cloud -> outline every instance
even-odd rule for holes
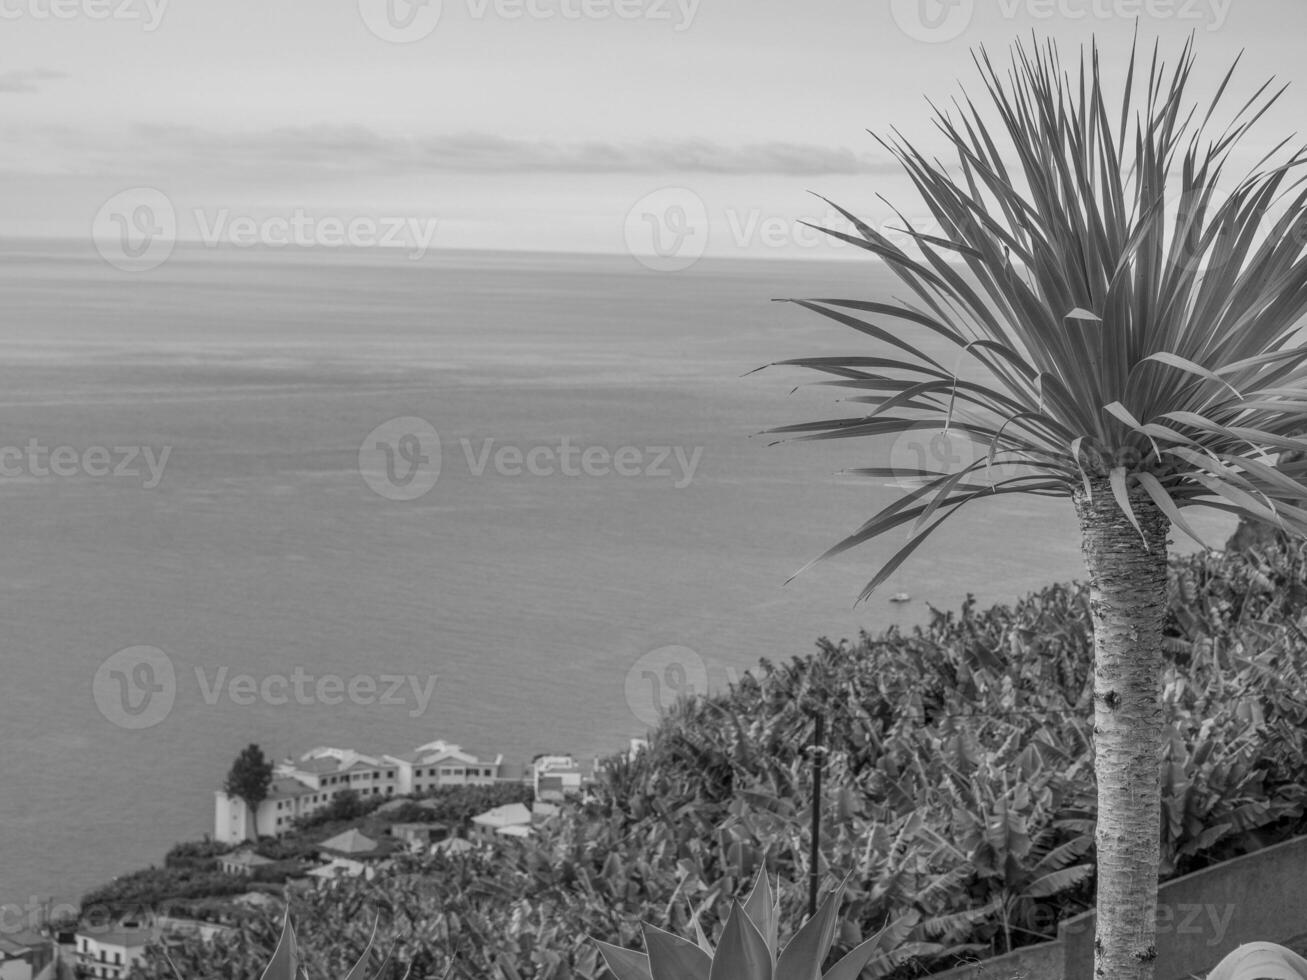
[[[283,128],[247,133],[222,133],[198,127],[150,125],[119,134],[52,130],[27,134],[30,141],[63,150],[58,155],[79,172],[193,173],[292,178],[378,177],[447,172],[482,174],[542,174],[680,173],[814,175],[898,172],[891,160],[843,148],[784,141],[731,145],[696,139],[653,139],[635,142],[527,140],[476,132],[417,137],[383,135],[361,126],[330,126]]]
[[[32,93],[40,90],[43,82],[60,80],[69,77],[65,72],[50,69],[36,68],[0,72],[0,93]]]

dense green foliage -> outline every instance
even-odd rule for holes
[[[1092,892],[1094,789],[1089,722],[1089,610],[1082,586],[1053,586],[1010,606],[935,613],[928,628],[821,646],[813,656],[762,665],[727,693],[678,704],[635,759],[612,758],[590,798],[539,829],[536,837],[465,855],[399,859],[393,872],[370,882],[346,880],[294,900],[293,911],[310,976],[346,969],[363,952],[375,917],[380,919],[380,946],[397,941],[396,961],[423,977],[597,979],[607,974],[589,937],[640,950],[639,922],[691,936],[695,917],[713,938],[760,865],[779,876],[782,940],[801,923],[806,899],[812,710],[824,711],[828,727],[821,870],[828,882],[851,871],[836,955],[890,924],[891,933],[864,977],[903,978],[1052,937],[1058,919],[1086,908]],[[1306,556],[1300,551],[1243,557],[1202,554],[1173,564],[1165,684],[1169,737],[1163,769],[1163,866],[1168,878],[1307,831]],[[172,954],[186,977],[245,978],[266,961],[279,933],[276,912],[221,949],[183,946]],[[165,962],[152,956],[145,972],[154,979],[174,976]]]
[[[193,868],[148,868],[125,875],[84,895],[81,904],[83,919],[100,926],[114,919],[138,916],[149,910],[176,912],[185,909],[189,901],[215,896],[236,895],[251,890],[251,882],[245,878],[216,871],[197,870]]]

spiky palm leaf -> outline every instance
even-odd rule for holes
[[[825,420],[770,430],[798,439],[893,437],[942,426],[975,444],[975,459],[966,466],[913,471],[881,466],[852,471],[873,478],[914,476],[920,484],[816,560],[833,556],[904,525],[913,525],[906,541],[861,593],[864,600],[959,507],[994,494],[1070,495],[1096,478],[1130,514],[1132,496],[1150,500],[1191,537],[1183,512],[1199,504],[1269,523],[1294,534],[1307,534],[1307,456],[1273,467],[1277,453],[1307,451],[1307,349],[1300,344],[1296,325],[1307,309],[1306,194],[1299,171],[1307,156],[1278,146],[1246,177],[1227,179],[1230,152],[1280,95],[1263,85],[1218,133],[1209,129],[1235,68],[1226,74],[1212,104],[1199,108],[1185,101],[1195,63],[1192,39],[1169,72],[1155,50],[1145,75],[1132,55],[1119,105],[1110,108],[1095,47],[1075,77],[1063,70],[1055,46],[1017,46],[1005,81],[982,50],[975,59],[1015,161],[1009,164],[977,106],[965,95],[955,114],[937,110],[936,125],[958,155],[952,172],[896,134],[881,141],[910,177],[942,234],[924,234],[904,220],[916,257],[837,204],[857,234],[820,229],[879,257],[914,294],[915,301],[791,300],[877,341],[876,356],[801,358],[780,363],[822,371],[872,409],[862,417]],[[944,364],[921,341],[942,339],[957,349],[957,364]]]

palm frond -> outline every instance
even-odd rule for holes
[[[1095,43],[1069,71],[1052,42],[1017,44],[1002,72],[983,48],[974,53],[986,111],[965,91],[933,119],[955,158],[948,166],[895,132],[875,137],[905,171],[932,220],[929,234],[897,212],[910,252],[868,222],[831,202],[850,229],[820,229],[882,261],[913,295],[907,300],[819,298],[787,300],[860,333],[874,344],[871,354],[780,361],[826,375],[818,385],[850,391],[846,403],[867,406],[863,415],[779,427],[770,432],[795,439],[874,438],[880,446],[940,426],[976,444],[978,457],[949,468],[899,470],[879,459],[848,472],[871,476],[901,475],[918,486],[821,556],[829,558],[910,522],[913,532],[863,592],[864,599],[956,509],[988,495],[1018,493],[1071,495],[1098,487],[1132,516],[1132,501],[1150,502],[1189,534],[1184,509],[1211,506],[1307,536],[1307,467],[1276,468],[1275,456],[1307,452],[1307,355],[1299,328],[1307,306],[1307,151],[1280,142],[1241,177],[1230,175],[1242,140],[1284,91],[1264,83],[1218,126],[1236,71],[1232,65],[1208,104],[1188,99],[1196,58],[1192,38],[1169,69],[1155,46],[1150,62],[1133,46],[1120,96],[1109,96]],[[982,478],[998,462],[1000,479]]]

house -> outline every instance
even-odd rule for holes
[[[351,749],[322,746],[310,750],[297,759],[289,758],[275,765],[268,796],[252,814],[245,801],[215,790],[214,840],[234,844],[264,836],[275,836],[292,829],[297,819],[311,815],[330,805],[343,792],[352,791],[365,800],[372,797],[396,798],[382,806],[403,806],[399,798],[447,786],[490,785],[510,779],[517,782],[523,778],[522,769],[508,774],[501,754],[490,761],[443,740],[434,740],[403,756],[368,756]]]
[[[296,820],[313,814],[329,805],[340,794],[350,789],[361,798],[396,795],[398,770],[395,765],[346,749],[319,747],[304,754],[299,760],[287,759],[276,765],[267,798],[261,802],[253,820],[245,802],[220,790],[215,792],[215,840],[226,843],[237,843],[262,836],[275,836],[292,829]]]
[[[13,931],[0,935],[0,980],[32,980],[40,975],[54,961],[55,951],[53,942],[48,937],[25,931]]]
[[[251,876],[257,868],[276,863],[272,860],[262,856],[248,849],[243,849],[218,858],[220,869],[225,873],[234,875]]]
[[[404,791],[398,789],[398,767],[387,759],[364,755],[353,750],[328,747],[318,747],[304,754],[298,761],[286,760],[277,767],[278,774],[296,779],[320,791],[323,806],[342,791],[351,790],[363,799],[372,796],[393,796]]]
[[[407,843],[412,850],[419,850],[426,849],[432,844],[443,840],[449,836],[449,827],[446,823],[432,821],[416,823],[412,822],[391,824],[388,832],[394,837]]]
[[[366,865],[388,858],[394,850],[393,846],[368,838],[356,829],[350,829],[317,845],[319,857],[323,860],[343,866],[352,874],[361,874]]]
[[[436,739],[404,755],[382,757],[397,768],[397,792],[407,795],[418,794],[446,786],[465,785],[491,785],[497,780],[503,760],[502,755],[497,755],[493,761],[482,759],[457,745]]]
[[[579,763],[570,755],[541,755],[532,760],[532,781],[536,799],[548,801],[560,801],[569,796],[580,795],[585,781],[582,769]]]
[[[75,936],[77,965],[82,968],[87,976],[109,980],[120,980],[133,965],[143,960],[145,947],[153,938],[152,930],[136,922],[125,922],[106,930],[88,927],[79,928]]]
[[[532,818],[531,810],[521,803],[514,803],[496,807],[472,818],[471,835],[479,840],[486,841],[492,840],[496,835],[507,836],[524,836],[530,833]],[[521,828],[514,831],[508,828]]]
[[[230,796],[222,790],[215,791],[215,840],[225,843],[239,843],[255,837],[274,836],[291,829],[296,818],[312,813],[326,803],[326,795],[319,792],[313,787],[295,779],[283,776],[274,776],[266,798],[260,803],[253,819],[244,800]]]

